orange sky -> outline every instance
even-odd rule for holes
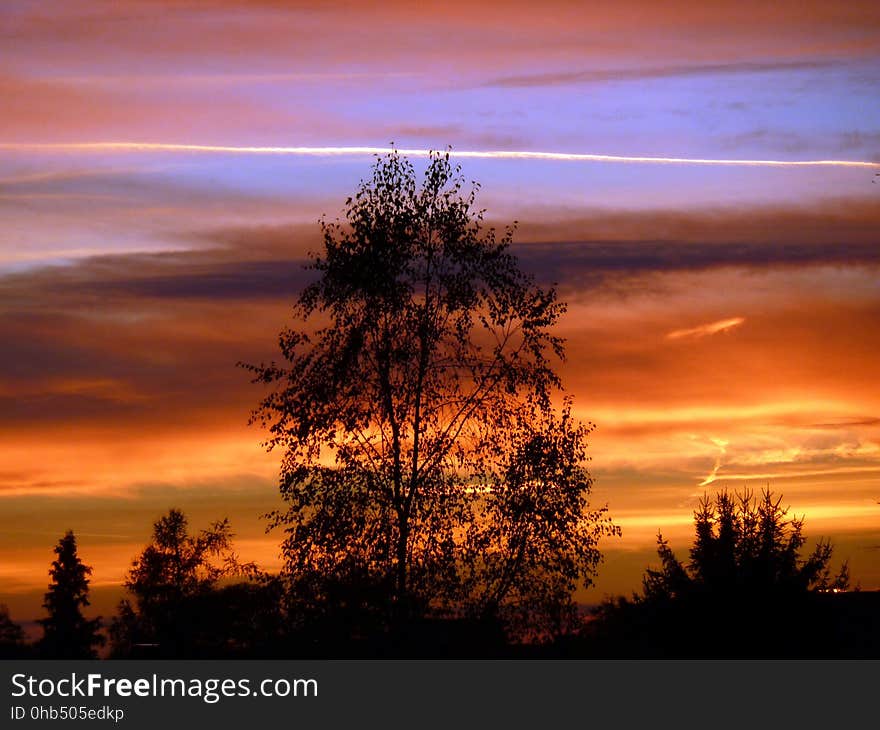
[[[265,535],[261,514],[277,506],[277,457],[262,452],[259,432],[245,425],[260,393],[234,363],[270,358],[294,297],[305,280],[304,254],[319,245],[318,216],[334,217],[369,167],[370,155],[310,159],[165,152],[35,151],[14,145],[120,141],[236,145],[386,145],[584,152],[724,158],[880,160],[880,103],[872,92],[880,75],[880,11],[876,3],[605,3],[495,4],[390,5],[204,2],[67,2],[51,7],[13,0],[0,9],[0,92],[6,103],[0,123],[0,420],[0,598],[20,621],[37,616],[54,544],[68,527],[77,531],[82,558],[94,567],[96,607],[110,614],[127,564],[148,538],[152,521],[173,506],[186,510],[195,529],[229,515],[242,556],[275,568],[278,535]],[[695,502],[706,490],[772,487],[806,520],[806,535],[830,537],[862,586],[880,589],[880,387],[876,375],[880,346],[880,191],[871,170],[710,168],[464,159],[465,176],[480,180],[490,223],[520,222],[514,248],[541,283],[557,282],[569,309],[559,328],[569,343],[561,377],[579,415],[597,425],[590,447],[596,502],[607,503],[624,536],[603,546],[608,559],[587,601],[637,588],[659,528],[685,554]]]

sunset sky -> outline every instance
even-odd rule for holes
[[[560,327],[569,353],[559,372],[580,416],[596,424],[590,447],[595,503],[607,503],[624,537],[603,543],[606,561],[585,602],[637,588],[659,528],[685,557],[696,503],[704,491],[772,487],[806,522],[806,535],[830,537],[863,588],[880,588],[880,53],[880,2],[866,1],[606,2],[315,2],[186,0],[1,0],[0,5],[0,454],[0,597],[18,621],[38,617],[54,543],[70,527],[93,574],[95,606],[111,614],[128,563],[148,539],[152,522],[173,505],[187,512],[195,529],[227,515],[241,556],[277,568],[278,534],[267,534],[261,514],[278,506],[277,457],[260,449],[261,432],[246,422],[261,393],[235,362],[269,360],[303,281],[305,255],[320,246],[318,218],[336,216],[373,161],[371,153],[288,149],[372,147],[480,152],[541,152],[704,160],[673,163],[463,156],[463,173],[482,184],[479,202],[492,226],[519,220],[514,249],[541,283],[556,283],[569,308]],[[728,165],[723,160],[864,162],[877,165]]]

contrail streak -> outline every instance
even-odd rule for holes
[[[303,146],[243,146],[132,142],[88,142],[84,143],[0,143],[0,150],[40,152],[157,152],[214,153],[253,155],[279,155],[325,157],[382,154],[389,152],[388,147],[356,146],[309,147]],[[833,167],[880,168],[880,162],[849,160],[784,160],[762,159],[724,159],[648,156],[609,155],[604,154],[503,150],[455,150],[450,155],[459,158],[518,160],[535,160],[612,163],[735,166],[790,167]],[[424,156],[431,151],[427,149],[398,149],[402,155]]]
[[[707,486],[713,482],[718,478],[718,472],[722,465],[722,460],[726,453],[726,448],[729,444],[729,441],[716,438],[709,439],[720,449],[714,465],[710,473],[698,486],[702,487]]]
[[[744,323],[746,318],[740,317],[734,317],[686,329],[681,329],[670,332],[666,335],[666,339],[698,338],[727,331]]]

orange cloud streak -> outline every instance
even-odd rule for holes
[[[727,319],[721,320],[692,328],[675,330],[666,335],[667,339],[698,338],[727,331],[742,324],[746,319],[742,317],[734,317]]]

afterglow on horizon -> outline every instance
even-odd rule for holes
[[[68,527],[78,532],[83,559],[94,567],[95,611],[111,616],[130,560],[148,539],[152,521],[173,506],[185,510],[195,530],[229,516],[241,557],[277,569],[280,533],[265,534],[264,514],[279,507],[277,455],[261,448],[265,434],[246,422],[262,391],[235,363],[277,360],[277,333],[290,322],[290,304],[312,274],[303,266],[322,243],[319,219],[336,219],[377,156],[396,149],[422,171],[430,151],[448,153],[466,180],[480,183],[475,206],[499,232],[515,222],[513,251],[541,284],[555,285],[568,310],[557,328],[567,347],[558,371],[577,417],[595,424],[589,450],[594,496],[623,527],[623,537],[600,546],[608,558],[585,602],[636,590],[660,529],[682,557],[690,540],[693,511],[705,493],[771,487],[804,522],[808,538],[829,537],[863,588],[880,588],[880,385],[878,381],[880,302],[880,3],[743,0],[704,4],[634,0],[582,4],[558,1],[324,3],[157,0],[71,0],[51,5],[11,0],[0,7],[3,113],[0,124],[0,331],[5,353],[0,365],[0,598],[18,619],[38,616],[53,544]]]

